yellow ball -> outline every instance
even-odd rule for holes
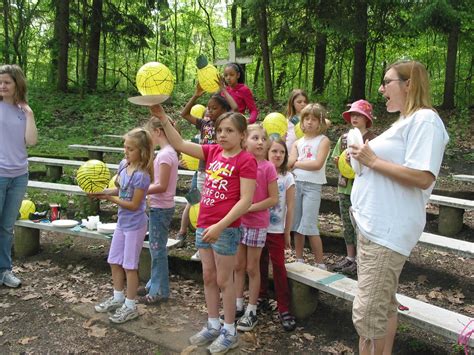
[[[197,74],[199,83],[202,89],[209,93],[214,93],[219,90],[219,86],[217,82],[216,82],[219,78],[219,73],[216,67],[215,68],[212,64],[208,64],[207,66],[203,68],[198,70]]]
[[[183,153],[181,155],[181,159],[186,163],[186,167],[188,170],[192,170],[196,171],[198,169],[199,163],[199,159],[196,158]]]
[[[117,188],[115,184],[115,182],[117,178],[117,174],[115,174],[110,180],[108,186],[108,188],[113,189]]]
[[[30,213],[34,213],[36,212],[36,208],[34,203],[32,201],[28,200],[23,200],[20,207],[19,211],[20,215],[20,219],[24,220],[29,218]]]
[[[206,110],[206,107],[200,104],[197,104],[192,107],[190,112],[192,116],[199,118],[203,118],[204,114]]]
[[[342,176],[343,176],[349,179],[354,179],[355,175],[355,173],[351,166],[347,161],[346,159],[347,155],[347,150],[344,150],[340,155],[338,161],[338,168]]]
[[[268,114],[265,118],[262,123],[263,127],[266,131],[270,138],[276,139],[277,138],[284,138],[287,132],[288,125],[287,120],[283,114],[275,112]]]
[[[80,188],[87,193],[101,192],[109,185],[110,177],[110,172],[105,163],[101,161],[97,160],[89,160],[80,167],[77,172],[76,177],[77,182]]]
[[[301,127],[301,121],[297,123],[294,127],[295,134],[297,138],[298,139],[302,138],[304,135],[304,133]]]
[[[142,66],[139,70],[136,76],[136,84],[141,95],[169,95],[172,93],[174,84],[174,78],[171,72],[164,64],[157,62],[149,62]]]
[[[189,219],[191,224],[194,229],[196,229],[197,225],[198,216],[199,216],[200,205],[198,202],[190,207],[189,214]]]

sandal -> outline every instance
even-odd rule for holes
[[[296,324],[295,319],[289,312],[284,312],[279,314],[281,323],[285,331],[292,331],[296,328]]]
[[[165,298],[158,295],[153,296],[149,294],[144,295],[146,296],[137,297],[137,299],[138,303],[148,305],[155,305],[160,303],[165,302],[169,299],[167,298]]]
[[[148,292],[148,289],[146,287],[140,286],[139,288],[138,286],[137,292],[137,296],[146,296]]]
[[[268,298],[258,298],[257,303],[257,313],[265,313],[270,307]]]

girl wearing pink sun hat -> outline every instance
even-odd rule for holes
[[[349,123],[351,123],[351,113],[358,113],[362,115],[367,118],[366,127],[366,128],[370,128],[374,119],[373,115],[372,114],[372,105],[367,101],[362,99],[356,101],[351,104],[349,110],[345,111],[342,115],[345,121]]]

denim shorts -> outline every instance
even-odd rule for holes
[[[222,255],[228,256],[235,255],[237,251],[240,242],[241,234],[241,228],[226,228],[219,237],[215,243],[207,243],[202,241],[202,234],[206,228],[196,228],[196,240],[195,245],[197,249],[208,249],[212,248],[217,254]]]

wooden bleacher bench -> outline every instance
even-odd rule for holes
[[[103,160],[103,154],[106,153],[118,153],[123,154],[124,151],[123,148],[115,147],[100,146],[86,145],[77,144],[73,144],[68,146],[69,149],[78,150],[87,150],[88,152],[89,159],[94,159]]]
[[[28,160],[31,163],[44,164],[46,167],[46,175],[50,178],[54,180],[59,179],[62,175],[63,167],[79,167],[84,164],[84,161],[79,161],[64,159],[47,158],[39,157],[29,157]],[[183,170],[178,170],[178,175],[187,176],[193,176],[195,171],[187,170]],[[116,172],[118,170],[119,164],[114,164],[106,163],[106,165],[112,172]]]
[[[15,230],[14,245],[15,255],[22,257],[31,256],[37,254],[39,250],[40,240],[40,231],[42,230],[56,233],[102,240],[110,240],[112,236],[83,228],[79,230],[54,226],[50,223],[35,222],[28,220],[17,220],[15,224]],[[143,245],[143,249],[140,257],[139,274],[142,279],[148,279],[150,271],[149,241],[144,241]],[[176,239],[169,238],[167,244],[168,249],[174,248],[180,241]]]
[[[444,237],[429,233],[424,232],[419,239],[419,243],[426,246],[433,247],[438,250],[447,252],[464,257],[469,258],[474,258],[474,243],[452,238]]]
[[[472,182],[470,183],[474,182],[474,175],[458,174],[454,175],[452,175],[453,179],[459,181]]]
[[[287,274],[290,284],[293,313],[301,318],[310,314],[300,314],[300,312],[308,313],[308,311],[312,312],[317,307],[313,304],[308,306],[308,302],[317,304],[313,293],[312,298],[308,298],[307,289],[316,289],[346,300],[352,302],[355,296],[357,289],[357,281],[348,278],[343,275],[330,272],[302,263],[295,262],[286,264]],[[412,298],[397,294],[398,301],[403,305],[409,308],[407,311],[399,311],[400,317],[409,321],[419,327],[450,339],[456,341],[463,329],[469,322],[471,318]],[[469,345],[474,347],[474,338],[471,337]]]
[[[446,236],[453,236],[462,230],[464,211],[474,209],[474,201],[446,196],[436,195],[431,194],[429,201],[430,203],[439,205],[439,215],[438,230],[441,235]]]

